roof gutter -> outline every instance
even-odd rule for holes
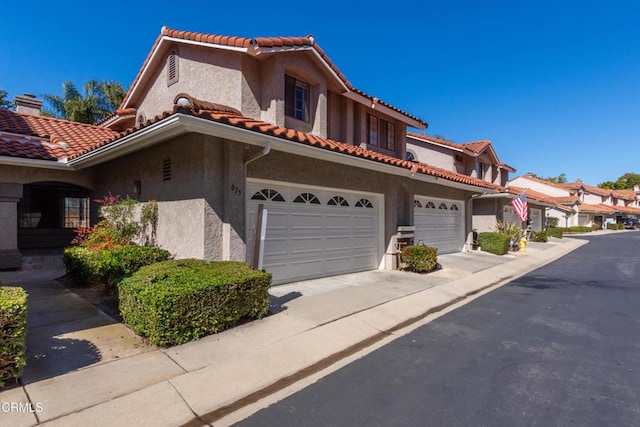
[[[4,156],[0,156],[0,165],[17,166],[21,166],[39,168],[45,169],[64,170],[70,170],[66,159],[52,160],[33,159],[13,157]]]
[[[278,137],[267,135],[221,123],[181,113],[177,113],[121,139],[78,157],[67,162],[70,168],[81,169],[112,160],[119,157],[148,147],[179,135],[192,132],[235,141],[265,148],[269,146],[274,150],[344,165],[376,171],[387,174],[405,177],[422,182],[432,183],[473,192],[496,193],[496,190],[460,183],[442,178],[418,173],[413,173],[407,169],[370,160],[293,142]]]
[[[368,98],[350,90],[342,95],[361,104],[367,105],[382,113],[394,118],[416,129],[424,130],[428,127],[420,121],[411,118],[380,103],[374,103]]]

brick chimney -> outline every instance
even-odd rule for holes
[[[42,105],[44,101],[36,99],[35,95],[26,93],[23,95],[16,95],[14,98],[14,104],[16,108],[16,112],[27,114],[36,115],[40,115]]]

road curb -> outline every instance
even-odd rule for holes
[[[369,315],[376,318],[376,312],[388,310],[397,312],[399,308],[407,316],[407,311],[403,304],[416,298],[426,299],[437,294],[442,301],[443,293],[441,287],[446,286],[446,301],[432,306],[423,306],[422,311],[379,331],[375,334],[352,344],[343,349],[316,361],[290,375],[275,379],[271,384],[253,391],[241,398],[198,416],[182,426],[187,427],[209,425],[240,410],[319,372],[346,358],[364,350],[400,331],[405,331],[397,337],[409,332],[408,328],[419,323],[431,315],[441,312],[453,306],[469,302],[485,293],[498,288],[579,248],[590,242],[579,239],[567,239],[555,247],[483,270],[473,275],[451,281],[371,308],[347,317],[365,318]],[[344,319],[342,318],[314,329],[322,328]]]

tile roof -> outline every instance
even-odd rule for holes
[[[635,190],[631,189],[625,189],[621,190],[612,190],[613,195],[617,198],[627,200],[635,200],[636,198],[636,194]]]
[[[491,143],[490,140],[478,140],[480,141],[475,141],[461,144],[459,145],[476,154],[478,154],[485,150]]]
[[[561,204],[572,205],[578,202],[579,202],[579,198],[577,196],[573,195],[573,196],[552,197],[548,198],[550,199],[557,203]]]
[[[290,129],[274,125],[255,119],[244,117],[235,109],[235,112],[227,110],[229,106],[222,109],[208,109],[212,106],[219,105],[204,102],[185,94],[176,95],[176,100],[182,97],[190,99],[193,107],[177,104],[174,108],[174,113],[183,113],[244,129],[323,149],[400,167],[427,175],[438,177],[469,185],[498,190],[499,186],[479,179],[456,173],[422,163],[408,161],[352,145],[316,136]]]
[[[446,140],[444,139],[432,137],[428,135],[411,132],[407,132],[407,136],[408,136],[425,141],[447,146],[460,150],[464,149],[460,145]]]
[[[526,189],[526,195],[527,199],[539,202],[555,205],[558,203],[553,200],[547,195],[530,189]],[[506,192],[510,194],[517,195],[521,194],[526,188],[510,186],[506,188]]]
[[[525,174],[512,179],[514,180],[518,178],[521,178],[544,184],[569,191],[569,187],[568,189],[564,184],[555,183],[529,174]]]
[[[55,160],[67,157],[71,158],[75,154],[84,150],[92,148],[96,142],[115,137],[118,133],[107,128],[73,122],[42,116],[38,116],[0,109],[0,156],[5,156],[46,160]]]
[[[612,213],[621,212],[621,208],[623,209],[623,207],[616,207],[610,205],[600,204],[581,204],[579,207],[579,212],[596,213]]]
[[[54,160],[61,158],[73,159],[101,147],[105,147],[126,136],[148,127],[170,116],[180,113],[270,136],[343,154],[403,168],[414,173],[419,173],[477,187],[498,190],[502,188],[488,182],[421,163],[408,161],[352,145],[277,126],[258,120],[242,116],[238,110],[222,105],[200,100],[185,94],[178,94],[175,99],[176,104],[173,109],[135,126],[123,132],[116,132],[104,127],[83,124],[45,117],[0,110],[0,155],[35,159]],[[189,103],[185,104],[181,98],[188,99]]]
[[[427,122],[364,92],[355,88],[347,79],[319,45],[315,43],[315,38],[311,35],[300,37],[263,37],[249,38],[230,36],[225,36],[201,33],[176,30],[163,26],[148,55],[138,73],[129,88],[120,107],[122,108],[132,93],[133,89],[140,80],[145,69],[163,38],[167,37],[180,40],[191,41],[213,45],[227,46],[248,49],[252,47],[256,49],[285,48],[297,48],[306,47],[314,49],[320,57],[344,85],[349,90],[371,100],[373,104],[378,103],[420,123],[425,126],[429,126]]]

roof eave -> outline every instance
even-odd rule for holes
[[[428,125],[423,121],[410,117],[380,103],[374,103],[368,98],[356,92],[350,90],[343,94],[346,97],[361,104],[368,105],[372,108],[400,121],[411,127],[421,130],[425,130]]]
[[[5,165],[12,166],[31,167],[45,169],[66,170],[70,169],[66,158],[62,158],[55,160],[33,159],[20,157],[0,156],[0,164]]]
[[[176,113],[160,121],[118,140],[91,151],[69,161],[69,167],[80,169],[96,165],[145,148],[181,134],[194,132],[263,147],[269,143],[274,150],[350,166],[358,167],[417,180],[478,193],[495,193],[497,190],[467,184],[431,175],[419,173],[412,174],[410,169],[378,162],[333,151],[294,142],[274,136],[262,134],[249,130],[181,113]]]

